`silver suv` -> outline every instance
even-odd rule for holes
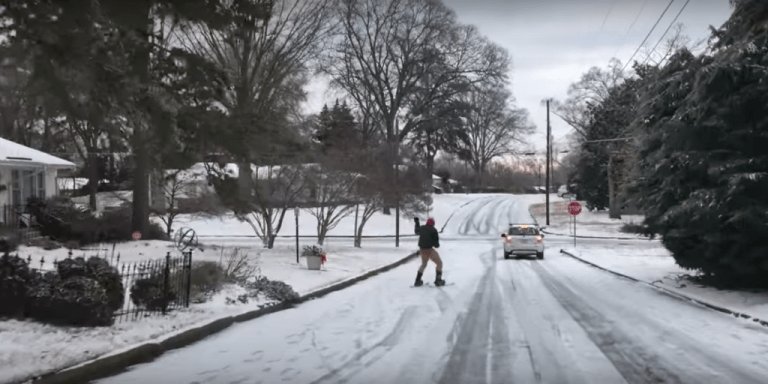
[[[533,224],[510,224],[507,233],[504,233],[500,236],[505,239],[503,244],[504,250],[504,258],[508,259],[513,255],[531,255],[535,254],[538,259],[544,259],[544,236],[537,225]]]

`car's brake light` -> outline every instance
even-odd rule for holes
[[[543,237],[541,235],[537,235],[536,240],[537,238],[537,242],[539,242],[539,243],[543,241]]]
[[[505,242],[508,243],[512,243],[512,239],[514,239],[510,236],[506,236],[508,237],[505,237]]]

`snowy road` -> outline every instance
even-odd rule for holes
[[[126,373],[100,381],[106,383],[358,383],[764,383],[768,381],[768,333],[764,328],[682,301],[593,268],[557,253],[565,239],[548,238],[545,260],[503,260],[499,235],[510,221],[530,222],[527,205],[511,196],[480,199],[458,210],[446,226],[440,251],[445,263],[445,277],[451,285],[440,288],[411,287],[418,263],[414,262],[295,308],[236,325],[195,345],[165,354],[151,363],[135,366]],[[433,279],[435,266],[431,265],[424,278]]]

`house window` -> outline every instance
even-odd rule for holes
[[[12,187],[11,185],[12,193],[12,199],[11,203],[15,206],[23,205],[22,199],[21,184],[20,172],[17,170],[12,170]]]
[[[37,174],[36,196],[39,198],[45,199],[46,195],[45,190],[45,172],[40,170]]]
[[[35,196],[33,197],[45,198],[45,172],[41,170],[12,170],[12,193],[12,204],[16,206],[25,206],[29,198]]]

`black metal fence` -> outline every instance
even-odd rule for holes
[[[172,257],[169,251],[164,258],[137,262],[121,262],[119,253],[108,258],[108,249],[103,249],[104,255],[100,251],[92,257],[100,257],[117,269],[124,291],[124,302],[122,308],[113,314],[117,322],[134,320],[150,316],[154,314],[165,314],[170,311],[180,308],[186,308],[190,305],[192,258],[192,250],[183,252],[181,256]],[[26,259],[30,269],[44,273],[49,272],[57,273],[58,259],[48,260],[43,256],[36,260],[30,255]],[[68,258],[75,257],[70,249]],[[80,256],[87,260],[91,258],[84,254]]]
[[[114,314],[117,321],[128,320],[133,320],[158,313],[164,314],[175,309],[189,307],[190,301],[191,285],[192,251],[188,250],[179,257],[171,257],[169,251],[164,259],[150,260],[137,263],[123,263],[118,268],[126,293],[124,307]]]

